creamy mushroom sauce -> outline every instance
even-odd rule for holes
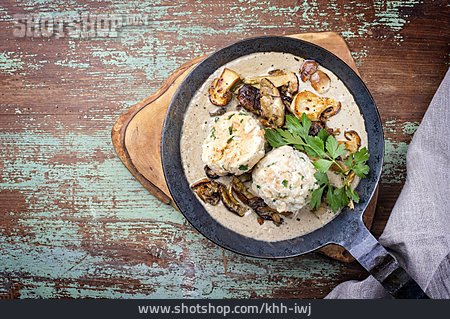
[[[287,53],[267,52],[269,53],[257,53],[241,57],[226,64],[211,75],[201,88],[196,92],[187,109],[183,126],[180,144],[182,163],[189,184],[205,177],[204,164],[201,159],[202,149],[202,144],[209,130],[209,125],[213,118],[208,113],[218,107],[211,104],[208,98],[208,89],[213,79],[219,76],[224,67],[230,68],[239,74],[241,78],[258,75],[264,75],[274,69],[282,69],[298,73],[304,59]],[[284,217],[284,222],[281,226],[277,226],[271,221],[265,221],[263,225],[258,225],[256,213],[249,210],[244,217],[240,217],[229,211],[220,203],[216,206],[205,204],[200,200],[211,216],[224,226],[240,234],[259,240],[271,242],[290,239],[307,234],[321,227],[332,220],[337,214],[333,213],[324,202],[316,212],[312,212],[309,207],[305,207],[292,217]],[[333,128],[339,128],[341,133],[336,139],[344,140],[343,133],[347,130],[355,130],[360,135],[362,147],[367,146],[367,136],[363,118],[351,94],[343,83],[330,71],[322,67],[318,67],[331,78],[331,87],[326,93],[320,94],[311,87],[309,81],[305,83],[299,80],[299,91],[308,90],[320,96],[330,97],[340,101],[342,105],[340,112],[328,120],[327,125]],[[227,106],[227,111],[234,110],[238,103],[235,96]],[[219,180],[226,184],[230,183],[228,177],[223,177]],[[355,180],[353,185],[355,188],[359,180]]]

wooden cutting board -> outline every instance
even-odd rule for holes
[[[164,203],[176,207],[171,197],[163,175],[160,153],[161,132],[165,114],[174,93],[189,71],[197,65],[206,56],[202,56],[189,61],[174,71],[156,92],[133,106],[119,117],[112,129],[112,142],[117,154],[124,164],[140,183],[152,194]],[[357,67],[345,42],[336,32],[323,32],[321,33],[310,33],[290,35],[290,37],[305,40],[318,45],[332,52],[339,57],[358,73]],[[336,245],[328,245],[320,250],[332,258],[346,262],[354,261],[352,256],[341,247]],[[370,228],[372,223],[375,210],[377,195],[376,193],[364,215],[365,224]]]

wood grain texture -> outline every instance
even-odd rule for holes
[[[132,106],[118,118],[111,131],[111,136],[114,148],[117,154],[124,164],[136,178],[148,191],[165,204],[173,204],[172,199],[164,179],[161,162],[160,147],[162,126],[167,109],[171,99],[176,90],[186,76],[204,57],[197,57],[187,62],[177,69],[168,77],[160,88],[153,94],[143,100]]]
[[[159,90],[150,96],[134,105],[119,117],[112,129],[111,135],[114,148],[120,159],[129,170],[148,191],[165,204],[171,204],[177,209],[166,184],[162,167],[160,149],[161,135],[164,118],[171,100],[174,94],[185,77],[203,58],[199,57],[186,63],[172,73]],[[307,33],[288,36],[308,41],[318,45],[330,51],[338,56],[356,72],[358,72],[355,62],[343,38],[333,32],[323,32],[319,33]],[[355,259],[342,247],[332,244],[318,250],[330,257],[348,263]],[[369,204],[364,215],[365,224],[370,230],[375,212],[377,197],[377,193]]]
[[[0,229],[0,295],[5,298],[18,297],[107,297],[111,298],[156,297],[175,297],[246,298],[259,297],[318,298],[325,296],[335,285],[345,280],[366,278],[367,274],[356,264],[346,265],[317,254],[279,261],[259,260],[239,256],[222,250],[198,235],[174,209],[148,194],[115,156],[110,137],[110,130],[118,116],[156,90],[177,67],[198,56],[210,53],[237,40],[253,36],[325,31],[334,31],[345,37],[363,79],[377,102],[386,132],[386,159],[373,230],[380,235],[405,180],[405,156],[409,142],[449,65],[449,8],[446,1],[323,0],[246,2],[214,1],[157,1],[147,4],[137,1],[30,1],[25,2],[3,1],[0,5]],[[13,14],[47,12],[55,17],[59,12],[149,14],[149,24],[142,26],[123,27],[116,38],[14,38]]]

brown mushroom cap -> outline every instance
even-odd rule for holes
[[[340,102],[336,102],[331,106],[327,108],[321,113],[320,118],[321,121],[326,122],[330,117],[335,115],[339,112],[341,108],[341,104]]]
[[[300,76],[302,81],[305,82],[310,79],[311,75],[316,72],[319,66],[319,65],[316,61],[312,60],[305,60],[301,66],[299,72],[300,72]]]
[[[316,72],[312,74],[310,78],[310,82],[312,86],[316,91],[320,93],[324,93],[328,91],[330,87],[331,83],[331,80],[329,76],[325,73],[323,71],[317,70]]]
[[[351,130],[344,132],[344,137],[348,140],[343,143],[345,143],[345,147],[350,153],[354,153],[358,151],[361,145],[361,139],[359,135],[356,131],[352,130]]]
[[[221,176],[218,175],[214,172],[212,170],[208,165],[205,165],[204,168],[205,173],[208,178],[213,179],[217,179]]]
[[[212,104],[219,106],[225,106],[230,102],[232,98],[232,94],[231,90],[234,85],[240,80],[240,76],[235,72],[225,67],[218,79],[214,79],[208,91],[210,100]]]
[[[218,107],[209,112],[209,115],[212,117],[220,116],[226,113],[226,108],[222,107]]]
[[[326,121],[329,117],[334,115],[338,113],[341,107],[340,102],[333,99],[332,98],[320,97],[310,91],[305,90],[296,94],[290,106],[289,110],[299,118],[301,118],[302,114],[305,113],[311,121]]]
[[[234,176],[233,176],[232,180],[230,185],[231,185],[238,198],[245,204],[248,205],[250,199],[254,198],[256,196],[249,192],[247,188],[244,184],[238,177]]]
[[[236,177],[233,177],[231,184],[230,184],[233,190],[240,200],[251,208],[258,216],[258,220],[259,224],[262,224],[264,220],[272,220],[276,225],[280,225],[283,221],[279,213],[275,210],[271,208],[260,198],[250,193],[246,187],[240,179]],[[285,213],[286,216],[291,213]]]
[[[263,119],[260,121],[266,126],[275,128],[280,127],[284,124],[285,118],[285,106],[279,91],[275,85],[268,79],[265,78],[260,81],[260,99],[261,115]]]
[[[260,107],[260,94],[259,89],[253,86],[246,84],[245,84],[239,89],[238,93],[237,98],[241,106],[248,111],[256,115],[260,115],[261,110]]]
[[[270,70],[269,75],[263,76],[257,76],[244,78],[243,81],[246,84],[252,85],[258,88],[262,79],[268,79],[275,87],[280,88],[284,91],[291,95],[295,94],[298,90],[299,86],[299,82],[297,76],[294,72],[277,69],[275,70]]]
[[[214,206],[218,204],[220,200],[220,197],[219,188],[221,184],[214,181],[212,181],[206,178],[205,178],[198,181],[191,185],[191,187],[193,190],[199,197],[203,202],[208,203]]]
[[[231,183],[228,187],[224,186],[226,185],[220,184],[219,188],[220,198],[225,207],[230,211],[242,217],[244,216],[247,210],[247,208],[240,204],[238,200],[234,198],[232,186]]]

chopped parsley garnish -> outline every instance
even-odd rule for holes
[[[216,131],[215,127],[212,127],[210,137],[216,139],[215,133]]]
[[[288,187],[288,180],[284,180],[283,179],[282,184],[284,187]]]
[[[229,120],[236,114],[234,113],[228,116],[228,120]]]
[[[231,126],[227,129],[229,130],[229,134],[232,135],[233,133],[233,127]]]
[[[247,170],[248,170],[248,165],[241,165],[240,164],[239,169],[244,171]]]

